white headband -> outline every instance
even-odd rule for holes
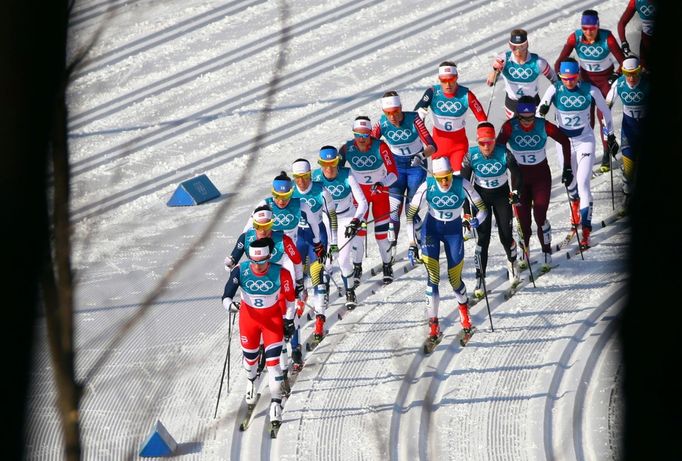
[[[269,248],[268,246],[264,247],[255,247],[251,245],[249,247],[249,256],[252,260],[255,257],[268,257],[270,254]]]
[[[311,167],[309,162],[306,160],[301,160],[294,162],[292,165],[292,170],[294,174],[300,174],[307,173],[311,171]]]
[[[263,209],[265,210],[260,210],[254,213],[253,213],[252,217],[254,221],[259,222],[266,222],[272,220],[272,212],[271,210]]]
[[[452,171],[450,163],[448,157],[440,157],[432,161],[432,170],[434,174],[439,173],[448,172]]]
[[[355,131],[360,128],[370,130],[371,132],[372,128],[371,121],[363,119],[359,119],[354,121],[353,126],[353,130]]]
[[[399,96],[388,96],[381,99],[382,109],[387,109],[392,108],[401,107],[401,102]]]
[[[449,76],[458,75],[458,72],[456,66],[440,66],[438,70],[438,73],[439,77],[444,76]]]

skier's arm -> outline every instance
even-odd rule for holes
[[[542,73],[552,84],[556,82],[558,78],[556,73],[549,64],[544,58],[538,56],[537,60],[539,68]]]
[[[295,301],[296,293],[294,284],[291,278],[291,275],[289,271],[282,269],[280,272],[280,291],[281,299],[285,304],[286,312],[284,317],[288,320],[293,320],[295,313]]]
[[[618,32],[619,38],[621,42],[626,41],[626,27],[629,22],[633,17],[636,11],[635,4],[635,0],[629,0],[628,4],[625,10],[622,14],[618,22],[617,28]]]
[[[605,101],[607,105],[611,108],[615,102],[618,97],[618,93],[616,87],[618,83],[616,79],[612,84],[606,96]]]
[[[411,244],[416,244],[415,240],[414,227],[414,218],[417,214],[425,197],[426,191],[426,182],[422,182],[412,198],[408,206],[407,216],[407,224],[408,234],[411,239]]]
[[[511,136],[512,126],[507,119],[502,125],[499,131],[498,135],[496,139],[496,143],[503,146],[507,146],[506,145]]]
[[[222,297],[223,306],[227,309],[231,303],[240,285],[240,270],[239,266],[235,266],[230,272],[228,279],[225,285],[224,290]]]
[[[323,196],[325,211],[328,216],[331,229],[328,233],[328,241],[330,245],[337,245],[337,235],[338,225],[336,211],[336,206],[334,202],[330,192],[325,188],[323,191]]]
[[[621,66],[624,61],[625,57],[616,39],[610,31],[607,40],[607,44],[610,51],[616,59]]]
[[[470,181],[473,173],[473,170],[470,163],[470,159],[469,152],[467,152],[464,156],[462,162],[460,173],[461,176],[468,181]]]
[[[309,206],[307,202],[301,200],[300,203],[301,209],[301,213],[305,214],[305,218],[308,223],[309,224],[313,234],[313,243],[317,243],[320,242],[320,232],[319,228],[320,222],[320,214],[313,213]]]
[[[556,88],[554,85],[550,85],[546,90],[540,102],[537,107],[536,113],[536,117],[545,118],[546,112],[543,115],[542,111],[545,105],[548,111],[552,103],[554,96],[556,93]]]
[[[245,251],[245,233],[241,233],[230,255],[234,263],[237,264],[241,258]]]
[[[520,169],[516,160],[513,154],[509,150],[506,153],[506,165],[511,177],[510,180],[511,189],[516,192],[520,191],[522,187],[522,175]]]
[[[547,135],[556,141],[560,143],[562,147],[563,159],[563,164],[566,168],[571,165],[571,147],[569,138],[555,125],[549,121],[545,121],[545,130]]]
[[[387,170],[387,175],[381,181],[383,185],[387,187],[393,184],[398,178],[398,174],[396,165],[394,157],[390,149],[386,143],[380,140],[379,152],[383,160],[385,166]]]
[[[561,62],[568,58],[574,49],[576,45],[576,38],[575,33],[571,33],[568,38],[557,59],[554,64],[554,69],[555,73],[559,74],[560,66]]]
[[[339,159],[338,167],[344,167],[346,162],[346,159],[347,147],[345,143],[338,149],[338,154],[340,161]]]
[[[468,90],[468,101],[469,107],[478,121],[480,122],[487,121],[487,116],[482,106],[472,91]]]
[[[419,102],[415,105],[414,109],[419,115],[423,120],[427,113],[432,101],[434,91],[433,87],[429,87],[425,92]]]
[[[476,217],[481,224],[487,217],[488,213],[487,208],[481,197],[469,181],[465,178],[463,178],[462,184],[466,193],[468,196],[470,201],[478,210]]]
[[[438,150],[437,146],[435,142],[428,131],[422,119],[418,117],[416,117],[413,124],[421,140],[425,147],[424,150],[424,157],[428,157],[432,155]]]
[[[610,109],[606,103],[601,93],[597,87],[591,86],[590,92],[597,107],[602,113],[604,121],[604,126],[606,130],[606,133],[602,133],[602,137],[603,137],[609,134],[613,134],[613,128],[612,117]]]
[[[354,199],[357,204],[357,208],[354,217],[360,220],[364,219],[364,216],[368,209],[368,204],[363,192],[361,188],[355,179],[349,174],[348,179],[352,194]]]
[[[382,135],[381,128],[381,126],[379,122],[375,122],[373,125],[370,135],[372,138],[380,139]]]
[[[303,279],[304,273],[303,275],[302,258],[294,242],[291,238],[284,234],[283,239],[284,254],[291,260],[292,264],[293,263],[296,281]]]

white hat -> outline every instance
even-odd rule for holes
[[[636,71],[640,67],[640,63],[638,58],[636,56],[632,56],[625,59],[622,64],[622,70],[631,72]]]
[[[304,159],[303,159],[295,161],[292,165],[292,170],[294,174],[303,174],[307,173],[311,171],[311,167],[310,162]]]
[[[353,124],[353,131],[355,131],[359,129],[366,129],[371,131],[372,129],[371,121],[370,120],[362,119],[356,119]]]
[[[385,109],[401,107],[402,105],[399,96],[395,95],[397,96],[388,96],[384,97],[381,99],[382,109],[385,110]]]
[[[262,209],[253,213],[252,218],[254,222],[264,223],[272,220],[272,211],[268,209]]]
[[[448,157],[441,157],[436,159],[432,160],[432,170],[434,175],[437,173],[450,172],[452,171],[450,163]]]
[[[269,246],[258,246],[250,245],[249,248],[249,257],[250,259],[257,258],[269,257],[270,253],[270,251]]]
[[[446,65],[444,66],[440,66],[438,70],[438,75],[439,77],[448,76],[454,76],[458,75],[457,67],[455,66],[450,65]]]

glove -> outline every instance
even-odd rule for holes
[[[323,243],[322,242],[318,242],[314,244],[314,252],[320,263],[324,264],[325,256],[325,248]]]
[[[408,250],[408,258],[412,267],[414,267],[417,262],[419,262],[419,250],[417,246],[418,245],[410,245],[410,246]]]
[[[619,146],[616,140],[615,134],[612,133],[608,135],[607,140],[607,147],[609,152],[613,158],[615,158],[618,152]]]
[[[574,178],[573,174],[572,169],[571,167],[567,167],[563,170],[561,182],[567,187],[572,183]]]
[[[539,114],[543,117],[545,117],[549,110],[549,106],[548,104],[544,104],[539,107]]]
[[[621,48],[625,56],[628,57],[631,53],[632,55],[631,50],[629,44],[626,40],[623,40],[621,44]]]
[[[295,327],[294,320],[292,319],[285,319],[287,318],[283,319],[283,327],[285,340],[289,340],[293,335],[295,332]]]
[[[469,220],[469,225],[472,227],[470,228],[476,229],[479,227],[480,223],[477,217],[471,217]]]
[[[374,194],[381,192],[383,187],[384,187],[383,183],[379,181],[379,182],[374,183],[371,187],[371,191],[373,195]]]
[[[236,262],[232,256],[230,255],[229,255],[225,258],[224,262],[225,266],[225,270],[229,272],[233,269],[236,264]]]
[[[345,232],[345,236],[346,238],[350,238],[354,237],[357,233],[360,227],[360,220],[357,218],[353,218],[349,224],[346,228]]]
[[[619,74],[615,73],[613,73],[608,77],[607,81],[609,86],[613,84],[619,77]]]
[[[517,191],[511,191],[509,195],[509,202],[511,205],[515,205],[519,203],[520,199],[519,195]]]
[[[415,167],[419,166],[423,164],[424,158],[420,155],[422,154],[416,154],[412,159],[410,165],[411,167]]]
[[[295,281],[295,286],[296,298],[299,299],[303,299],[301,298],[303,291],[304,293],[305,288],[303,279],[299,279]]]
[[[330,244],[329,247],[328,252],[327,254],[330,259],[332,258],[334,254],[338,254],[339,250],[338,245],[336,244]]]
[[[231,298],[224,298],[222,302],[224,307],[228,312],[235,313],[239,312],[240,305],[232,300]]]

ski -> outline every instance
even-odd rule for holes
[[[306,342],[306,351],[309,352],[313,351],[318,345],[322,342],[329,332],[327,329],[323,338],[319,340],[316,340],[313,336],[310,341]]]
[[[426,355],[431,354],[441,341],[443,337],[443,333],[439,332],[438,336],[434,338],[430,336],[426,339],[423,345],[423,353]]]
[[[560,251],[563,248],[570,244],[575,236],[576,236],[576,232],[574,228],[571,229],[571,230],[566,236],[560,243],[556,245],[556,251]]]
[[[241,431],[245,431],[249,426],[251,422],[254,411],[259,400],[262,394],[258,393],[255,402],[252,404],[247,404],[246,414],[239,427]]]

